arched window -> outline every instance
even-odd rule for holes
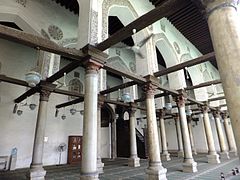
[[[83,94],[83,86],[82,82],[77,78],[75,78],[69,81],[69,91],[78,93]],[[69,100],[72,100],[77,98],[78,97],[70,96],[69,95]]]

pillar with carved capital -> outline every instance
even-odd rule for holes
[[[128,160],[128,166],[133,167],[139,167],[140,165],[139,159],[137,153],[137,146],[136,135],[135,124],[136,118],[135,116],[136,108],[131,107],[128,111],[129,113],[130,119],[130,123],[129,121],[130,125],[130,158]]]
[[[185,93],[181,91],[179,95],[176,98],[176,102],[178,107],[178,111],[180,116],[180,123],[182,132],[182,136],[184,153],[183,170],[183,172],[197,172],[197,164],[194,160],[192,155],[192,151],[190,141],[189,132],[188,128],[186,115],[185,108],[185,103],[186,99],[185,97]]]
[[[182,135],[181,131],[180,122],[179,114],[178,113],[174,115],[174,117],[176,128],[177,139],[178,145],[178,157],[184,157],[183,146],[182,139]]]
[[[30,166],[30,170],[28,174],[27,175],[30,180],[44,180],[45,178],[46,172],[43,168],[42,160],[43,158],[44,141],[45,129],[47,117],[47,110],[48,102],[50,94],[54,89],[57,85],[50,84],[43,82],[41,84],[40,95],[40,99],[38,113],[36,126],[35,133],[34,143],[33,147],[32,162]]]
[[[161,136],[162,150],[162,154],[161,156],[162,160],[169,161],[171,160],[170,155],[168,152],[167,145],[166,134],[165,130],[164,117],[165,113],[163,109],[160,109],[159,112],[160,132]]]
[[[193,154],[195,154],[196,156],[197,152],[195,146],[193,134],[192,129],[192,122],[191,124],[192,120],[192,118],[193,117],[189,116],[188,115],[187,120],[189,133],[191,146]]]
[[[98,171],[99,173],[103,173],[103,171],[104,163],[102,163],[101,154],[101,109],[104,103],[104,96],[99,95],[98,98],[98,107],[97,111],[98,109],[97,120],[98,118],[97,125],[97,165]]]
[[[209,118],[208,111],[209,109],[207,105],[206,105],[202,107],[203,115],[203,119],[205,130],[206,138],[208,146],[208,153],[207,157],[208,159],[208,163],[215,164],[216,164],[220,163],[219,156],[216,151],[214,141],[212,130]]]
[[[229,147],[229,153],[231,153],[235,155],[236,155],[237,151],[235,140],[234,136],[232,132],[230,119],[228,119],[228,117],[227,113],[224,113],[222,116],[222,117],[224,121],[224,126],[225,130],[228,143]]]
[[[229,159],[229,155],[226,142],[225,142],[223,129],[222,126],[220,118],[220,112],[218,111],[214,111],[213,115],[214,115],[216,126],[217,132],[220,148],[220,155],[221,159]]]
[[[119,115],[117,114],[115,114],[115,119],[114,119],[112,123],[111,121],[111,152],[112,150],[111,154],[111,158],[113,159],[117,158],[117,133],[116,124],[117,120],[119,117]]]
[[[82,153],[81,169],[80,172],[81,173],[80,180],[98,180],[97,159],[97,121],[98,121],[96,116],[97,112],[98,102],[98,71],[103,65],[107,56],[103,53],[93,47],[88,45],[82,49],[84,53],[90,55],[91,59],[85,61],[85,84],[84,107],[83,130]]]
[[[147,133],[148,141],[147,139],[148,145],[149,165],[146,171],[149,180],[164,180],[166,179],[166,175],[167,169],[165,169],[162,165],[160,155],[159,144],[158,129],[157,124],[155,107],[154,96],[156,88],[155,84],[159,81],[152,76],[147,76],[148,83],[144,86],[144,90],[146,94],[146,98],[147,118]],[[155,80],[154,82],[151,80]]]
[[[236,139],[237,146],[238,152],[240,149],[240,125],[239,121],[240,113],[239,108],[240,110],[240,83],[239,76],[240,68],[239,64],[240,50],[240,27],[239,16],[237,10],[237,4],[240,2],[237,0],[204,0],[203,3],[205,5],[208,16],[208,24],[215,53],[219,71],[229,112],[233,127],[234,134]]]

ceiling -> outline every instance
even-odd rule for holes
[[[167,17],[172,24],[203,54],[210,53],[208,52],[213,52],[213,48],[208,27],[207,21],[198,4],[196,4],[197,1],[186,0],[182,0],[183,4],[184,2],[184,7]],[[52,0],[68,9],[74,13],[74,14],[78,14],[79,9],[78,6],[77,0]],[[118,18],[110,17],[109,20],[109,25],[110,23],[111,27],[109,31],[110,36],[112,34],[118,30],[123,27],[118,21]],[[158,6],[165,2],[167,0],[147,0],[150,1],[154,6]],[[131,37],[127,39],[123,41],[125,41],[124,43],[128,45],[132,45],[133,41],[132,43]],[[213,66],[217,67],[216,62],[213,62]]]

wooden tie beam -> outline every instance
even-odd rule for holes
[[[213,52],[209,53],[200,57],[193,59],[189,61],[187,61],[165,69],[154,73],[154,76],[157,77],[161,76],[166,75],[173,72],[178,71],[186,67],[189,67],[199,64],[212,60],[216,59],[215,58],[215,54],[216,53]]]
[[[221,83],[221,80],[215,80],[213,81],[205,82],[194,86],[186,87],[185,90],[191,90],[204,87],[212,85],[219,84]]]

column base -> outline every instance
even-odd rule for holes
[[[211,155],[207,155],[209,165],[210,164],[219,164],[220,162],[219,155],[217,154],[213,154]]]
[[[179,158],[183,158],[184,156],[184,152],[182,151],[178,151],[178,156]]]
[[[197,155],[197,153],[196,149],[192,149],[192,154]]]
[[[81,173],[80,178],[82,180],[99,180],[98,175],[98,173],[94,173],[84,174]]]
[[[170,161],[171,160],[170,155],[167,151],[166,153],[162,154],[161,155],[161,160],[164,161]]]
[[[131,158],[131,156],[128,160],[128,166],[131,167],[139,167],[140,165],[140,159],[137,157]]]
[[[194,173],[198,171],[197,168],[197,163],[194,161],[190,163],[185,163],[184,161],[183,166],[183,172],[190,173]]]
[[[104,163],[102,163],[101,158],[98,158],[97,161],[97,165],[98,173],[101,173],[99,174],[104,173],[103,169],[104,165]]]
[[[42,166],[40,167],[34,167],[32,168],[31,166],[29,173],[28,171],[27,178],[30,180],[45,180],[46,171],[44,170]]]
[[[220,153],[220,158],[222,159],[226,159],[224,160],[229,159],[230,159],[229,154],[228,152],[220,152],[219,155]]]
[[[233,156],[234,157],[238,156],[238,154],[236,150],[230,150],[229,152],[229,156]]]
[[[167,169],[162,166],[160,162],[158,163],[150,163],[148,168],[146,169],[147,179],[150,180],[167,180],[166,176],[167,170]]]
[[[229,154],[228,152],[220,152],[220,158],[224,160],[226,160],[230,159]]]

